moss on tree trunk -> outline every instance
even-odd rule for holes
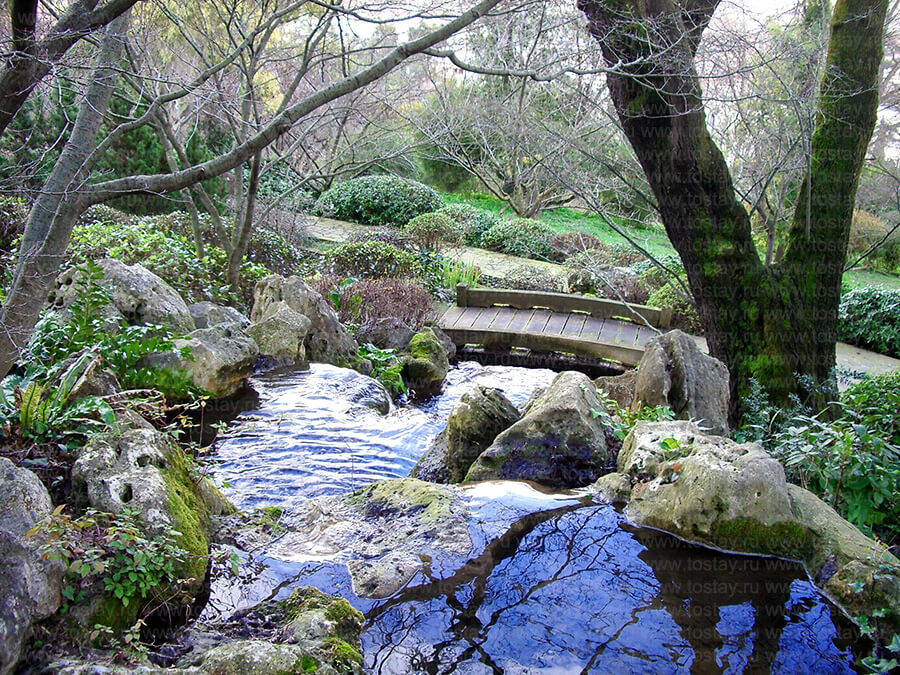
[[[810,200],[798,204],[784,260],[769,266],[761,261],[752,240],[749,215],[735,194],[728,166],[708,131],[694,57],[702,33],[719,0],[578,0],[608,64],[620,64],[606,79],[619,118],[653,189],[667,233],[682,259],[712,354],[725,362],[731,373],[732,419],[737,417],[751,377],[760,381],[776,402],[786,403],[789,395],[801,390],[796,374],[809,376],[819,385],[828,383],[834,366],[840,285],[859,173],[875,120],[882,34],[887,0],[838,0],[834,11],[825,73],[823,79],[808,182]]]

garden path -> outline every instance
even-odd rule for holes
[[[564,278],[566,274],[564,266],[553,263],[528,259],[471,247],[462,247],[448,250],[448,254],[469,264],[478,265],[485,274],[496,277],[503,277],[509,272],[522,266],[529,266],[541,269],[545,273]],[[874,375],[896,370],[900,370],[900,360],[884,355],[838,342],[836,351],[838,367],[847,372],[862,372]],[[366,226],[337,220],[306,215],[301,226],[307,237],[329,242],[340,243],[347,241],[355,234],[370,229]],[[702,350],[707,351],[705,338],[695,337]]]

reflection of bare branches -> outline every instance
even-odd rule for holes
[[[793,595],[793,582],[805,578],[799,566],[781,560],[732,556],[685,544],[664,533],[624,527],[610,509],[581,503],[528,515],[514,522],[504,534],[491,541],[482,554],[466,562],[450,576],[409,587],[368,611],[364,642],[368,667],[374,672],[462,673],[476,662],[495,673],[504,672],[513,661],[524,667],[550,666],[587,673],[633,657],[649,668],[655,662],[695,669],[713,668],[718,657],[746,663],[750,671],[768,670],[782,654],[782,638],[788,626],[813,621],[819,636],[833,634],[830,609],[813,593],[806,603]],[[814,657],[822,662],[847,660],[829,640],[794,632],[788,659]]]

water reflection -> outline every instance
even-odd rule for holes
[[[369,610],[363,637],[368,669],[377,673],[525,672],[716,673],[797,672],[807,667],[819,673],[851,673],[850,624],[819,595],[798,565],[779,560],[729,555],[691,546],[663,533],[623,527],[619,515],[611,507],[577,504],[524,516],[450,577],[411,586]],[[839,625],[845,637],[836,640]]]

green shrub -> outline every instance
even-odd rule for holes
[[[563,280],[559,277],[537,268],[523,265],[518,267],[507,274],[503,280],[503,286],[512,289],[551,292],[563,292]]]
[[[417,216],[409,221],[403,228],[409,239],[413,243],[420,249],[439,251],[442,245],[459,246],[464,236],[461,228],[455,221],[445,214],[437,211]]]
[[[369,225],[401,227],[414,217],[439,209],[443,204],[440,195],[430,187],[412,180],[389,176],[367,176],[338,183],[321,195],[316,206],[316,212],[321,215]]]
[[[529,219],[517,218],[498,222],[483,233],[481,239],[483,248],[517,256],[541,260],[553,260],[555,256],[551,243],[554,234],[553,230],[541,222]]]
[[[650,260],[643,260],[631,265],[631,269],[639,274],[641,284],[651,293],[663,287],[668,283],[669,277]],[[679,258],[672,255],[666,255],[658,258],[659,262],[674,274],[682,278],[685,278],[684,268]]]
[[[476,247],[482,247],[482,235],[500,221],[495,215],[489,212],[467,204],[453,204],[442,207],[438,212],[447,216],[459,224],[462,229],[465,244]]]
[[[373,365],[373,376],[381,382],[393,395],[409,393],[401,375],[403,365],[392,349],[380,349],[369,343],[359,346],[359,356],[363,359],[368,359]]]
[[[900,446],[900,370],[869,377],[848,387],[841,396],[841,402],[844,407],[844,414],[869,428],[896,446]]]
[[[41,550],[48,559],[62,562],[67,570],[61,595],[73,605],[88,601],[91,587],[96,581],[102,581],[104,590],[126,607],[133,602],[140,602],[176,581],[175,564],[186,560],[189,554],[176,544],[176,532],[167,529],[158,534],[147,535],[139,521],[140,511],[125,509],[117,515],[90,510],[75,520],[64,514],[59,506],[48,520],[37,526],[32,532],[42,532],[47,539]]]
[[[268,270],[260,264],[246,263],[242,266],[242,297],[237,298],[227,283],[227,256],[223,249],[209,246],[205,258],[197,258],[193,242],[178,232],[190,227],[187,214],[179,213],[140,217],[128,216],[107,207],[92,207],[79,221],[73,231],[68,253],[69,263],[75,265],[108,257],[116,258],[126,264],[140,264],[176,288],[188,304],[204,300],[237,305],[252,297],[252,287],[256,281],[267,275]]]
[[[900,357],[900,290],[890,290],[871,287],[853,290],[841,298],[839,314],[839,339],[847,343],[896,357]]]
[[[262,266],[272,273],[284,276],[289,276],[299,273],[307,258],[303,251],[279,234],[269,229],[256,227],[251,235],[247,251],[247,260],[251,263]]]
[[[666,284],[652,293],[647,300],[647,305],[659,308],[672,308],[672,328],[678,328],[690,334],[701,335],[703,331],[701,322],[694,306],[685,300],[679,292],[670,284]]]
[[[772,405],[763,387],[755,380],[750,381],[750,394],[743,399],[745,414],[733,435],[739,441],[758,441],[784,465],[789,480],[810,489],[863,531],[876,534],[889,544],[896,543],[900,534],[900,448],[895,417],[900,394],[900,372],[868,379],[849,388],[841,398],[841,402],[820,413],[814,413],[808,405],[793,395],[791,407],[784,409]],[[833,401],[834,394],[814,385],[809,377],[798,376],[801,385],[815,397],[822,395]]]
[[[20,357],[18,364],[27,377],[34,377],[38,372],[51,379],[71,355],[87,350],[100,354],[105,367],[111,369],[125,389],[142,389],[153,388],[174,399],[185,400],[197,391],[187,375],[180,376],[141,365],[141,361],[150,354],[168,352],[174,349],[174,335],[166,328],[159,326],[110,326],[102,311],[109,303],[109,295],[99,284],[103,272],[96,264],[86,263],[82,269],[84,273],[78,283],[83,286],[69,309],[69,319],[63,323],[55,312],[45,312],[36,325],[28,344]]]
[[[329,273],[343,277],[375,278],[396,277],[409,277],[414,275],[416,257],[412,254],[385,243],[376,240],[356,243],[347,243],[336,246],[325,253],[325,260]]]

